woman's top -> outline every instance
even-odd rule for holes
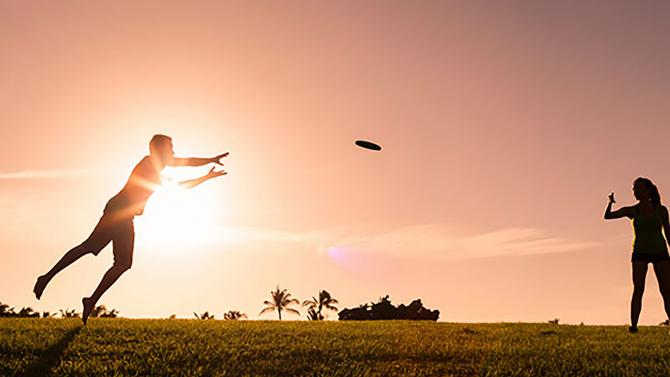
[[[642,214],[636,204],[635,208],[635,216],[632,220],[634,231],[633,252],[645,254],[662,254],[667,253],[666,241],[663,235],[662,230],[663,223],[659,208],[655,208],[653,214]]]

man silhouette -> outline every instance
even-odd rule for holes
[[[172,139],[164,135],[154,135],[149,144],[150,154],[142,159],[134,168],[125,186],[107,202],[102,216],[90,235],[84,242],[68,251],[48,272],[37,279],[33,291],[39,300],[45,288],[54,276],[81,257],[89,253],[96,255],[112,241],[114,262],[111,268],[106,272],[98,286],[91,296],[82,298],[83,307],[82,318],[85,325],[92,310],[100,298],[123,273],[131,268],[134,244],[134,232],[133,217],[142,214],[147,201],[154,191],[161,183],[160,173],[165,166],[201,166],[212,163],[223,166],[220,160],[229,154],[225,153],[211,158],[178,158],[174,156]],[[210,179],[228,174],[224,171],[217,171],[213,168],[205,175],[196,179],[179,182],[180,187],[192,188]]]

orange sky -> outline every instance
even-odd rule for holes
[[[651,177],[666,196],[670,185],[664,153],[669,134],[670,51],[667,46],[669,4],[663,2],[545,3],[534,1],[492,2],[238,2],[164,2],[3,2],[0,10],[0,301],[38,309],[79,308],[80,298],[89,295],[112,260],[111,247],[96,257],[88,256],[54,279],[39,303],[30,293],[36,276],[46,271],[68,249],[84,239],[98,220],[106,200],[121,188],[134,164],[147,153],[147,142],[154,132],[172,135],[178,155],[207,156],[229,150],[228,175],[171,199],[153,197],[144,216],[136,219],[137,242],[133,267],[100,301],[132,317],[191,316],[192,311],[222,312],[235,308],[255,318],[270,290],[278,283],[303,300],[326,288],[348,308],[390,293],[395,304],[419,297],[447,321],[544,321],[558,316],[563,322],[626,323],[629,315],[631,229],[626,220],[604,223],[602,216],[608,191],[616,191],[621,204],[632,203],[631,183],[639,175]],[[658,323],[664,319],[658,288],[650,271],[641,323]],[[386,148],[379,154],[353,147],[357,138],[374,139]],[[197,176],[203,168],[183,173]]]

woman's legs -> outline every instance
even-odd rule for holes
[[[634,287],[631,302],[631,328],[636,329],[640,314],[645,283],[646,273],[647,275],[648,264],[645,262],[634,261],[632,264],[632,269],[633,283]]]
[[[663,298],[664,306],[667,318],[670,319],[670,260],[654,262],[654,270],[658,283],[661,294]]]

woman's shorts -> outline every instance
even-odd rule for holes
[[[632,262],[642,262],[651,263],[663,261],[670,261],[670,255],[667,251],[663,253],[646,253],[632,252]]]

